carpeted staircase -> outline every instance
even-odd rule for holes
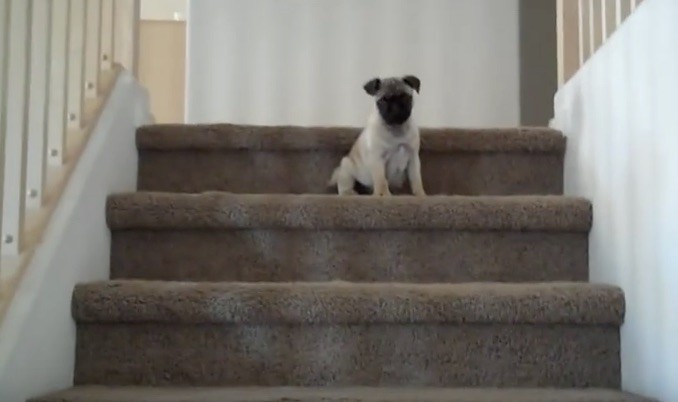
[[[560,133],[544,128],[479,130],[422,129],[422,169],[427,198],[398,195],[388,198],[365,196],[337,197],[326,185],[332,171],[359,132],[351,128],[250,127],[229,125],[159,126],[139,128],[139,192],[110,196],[106,211],[111,232],[111,281],[81,284],[74,289],[72,305],[77,328],[75,388],[35,399],[40,402],[361,401],[453,401],[484,402],[649,401],[620,391],[620,331],[625,309],[623,292],[614,286],[588,283],[588,233],[593,218],[589,201],[562,196],[565,140]]]

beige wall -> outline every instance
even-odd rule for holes
[[[186,46],[186,23],[181,21],[143,20],[140,23],[139,37],[140,35],[139,78],[143,85],[149,90],[152,111],[157,123],[184,123],[185,68]]]
[[[185,20],[187,7],[187,0],[141,0],[140,7],[140,16],[142,20]]]

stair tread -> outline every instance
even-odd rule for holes
[[[592,215],[591,202],[583,198],[550,195],[514,196],[446,196],[440,195],[423,197],[405,196],[384,197],[307,194],[239,194],[223,192],[208,192],[197,194],[185,194],[158,192],[135,192],[111,195],[107,203],[107,220],[111,229],[230,228],[342,229],[413,229],[500,230],[587,232],[591,227]]]
[[[74,319],[79,322],[165,322],[191,324],[209,323],[258,324],[294,323],[301,324],[441,323],[544,324],[617,325],[622,324],[625,308],[623,291],[618,287],[600,284],[568,282],[528,283],[493,283],[487,282],[452,284],[372,283],[359,283],[339,281],[323,282],[220,282],[177,282],[130,280],[114,280],[78,284],[74,290],[72,303]]]
[[[358,402],[462,402],[584,402],[649,402],[654,400],[616,390],[606,389],[503,388],[401,388],[397,387],[383,388],[356,387],[346,388],[315,388],[273,387],[229,388],[209,387],[211,388],[167,387],[156,388],[150,387],[123,387],[81,386],[35,399],[31,402],[214,402],[269,402],[280,401],[315,402],[347,402],[351,401]]]
[[[312,127],[290,126],[264,126],[225,124],[159,124],[140,127],[137,131],[137,147],[141,150],[263,150],[307,150],[348,149],[355,140],[360,131],[358,127]],[[523,152],[564,153],[566,140],[561,132],[545,127],[519,127],[517,128],[421,128],[421,150],[437,152]]]

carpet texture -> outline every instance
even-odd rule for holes
[[[363,388],[359,387],[341,388],[181,388],[172,387],[161,388],[84,386],[75,388],[32,400],[31,402],[651,402],[651,400],[627,393],[603,389],[583,389],[577,390],[555,389],[532,389],[528,388],[514,389],[479,388]]]
[[[296,127],[268,127],[216,124],[212,125],[164,125],[141,127],[136,135],[139,149],[139,189],[149,191],[194,192],[217,190],[245,193],[326,193],[335,191],[326,185],[334,169],[360,132],[358,128]],[[561,194],[563,184],[563,160],[566,142],[561,133],[545,128],[526,128],[503,129],[422,129],[421,153],[423,182],[428,194],[489,195],[532,194]]]
[[[306,195],[260,195],[223,193],[185,194],[137,192],[110,196],[108,200],[107,211],[108,223],[111,229],[247,229],[349,229],[353,230],[446,229],[472,231],[498,231],[589,232],[592,220],[591,203],[579,198],[546,196],[482,197],[436,196],[426,197],[403,196],[393,197]]]
[[[449,196],[376,198],[367,196],[343,197],[320,195],[256,195],[209,193],[196,195],[140,192],[113,196],[108,200],[107,216],[112,232],[111,274],[113,278],[206,281],[315,281],[326,280],[431,282],[587,280],[588,234],[592,219],[590,202],[582,199],[550,196],[472,197]]]
[[[105,323],[109,322],[140,323],[156,322],[180,324],[368,324],[372,323],[395,324],[536,324],[621,325],[625,308],[623,292],[616,287],[582,283],[507,284],[493,283],[436,284],[327,282],[273,283],[202,283],[151,281],[119,281],[94,282],[76,286],[73,296],[73,315],[77,322]]]
[[[78,327],[76,384],[151,385],[174,385],[365,386],[482,386],[491,382],[494,386],[619,387],[619,328],[624,312],[623,293],[611,286],[585,284],[438,284],[264,283],[248,284],[236,283],[206,284],[118,281],[79,285],[74,293],[73,311]]]
[[[422,129],[422,170],[429,197],[338,197],[325,185],[332,171],[359,133],[359,129],[335,127],[269,127],[218,124],[210,125],[156,125],[138,129],[139,169],[138,192],[110,195],[105,212],[111,235],[110,280],[77,284],[70,301],[77,331],[74,388],[38,398],[33,402],[214,402],[218,401],[379,402],[546,402],[639,402],[651,400],[621,392],[620,330],[626,309],[624,294],[617,286],[588,282],[588,236],[594,218],[589,200],[563,196],[563,160],[566,142],[562,134],[547,128],[482,129]]]

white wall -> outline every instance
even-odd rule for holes
[[[100,118],[53,214],[44,236],[17,289],[0,328],[0,402],[25,402],[27,398],[72,386],[75,356],[75,328],[70,309],[71,294],[76,283],[109,278],[110,233],[106,225],[105,206],[107,195],[115,192],[134,191],[136,187],[137,155],[134,136],[136,126],[149,122],[147,94],[129,73],[122,72]]]
[[[140,18],[143,20],[185,20],[187,8],[187,0],[140,0]]]
[[[625,290],[627,305],[626,322],[622,329],[623,388],[669,402],[678,402],[678,44],[678,2],[674,0],[646,0],[618,31],[565,87],[556,96],[554,125],[564,131],[568,138],[565,174],[565,190],[567,194],[589,197],[593,201],[594,217],[590,241],[591,281],[618,284]]]
[[[322,0],[198,0],[189,3],[187,110],[187,122],[216,122],[319,125],[330,124],[363,125],[369,108],[369,97],[362,91],[362,85],[373,76],[415,74],[422,78],[422,91],[417,104],[420,124],[432,126],[516,125],[519,121],[519,63],[518,0]]]

